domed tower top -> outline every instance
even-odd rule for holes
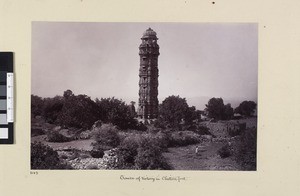
[[[143,34],[143,35],[141,39],[148,39],[146,38],[159,39],[155,36],[157,35],[155,31],[154,31],[149,27]]]

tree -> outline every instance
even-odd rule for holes
[[[253,115],[253,114],[255,111],[257,104],[253,101],[244,101],[236,108],[235,108],[234,112],[245,116],[249,116]]]
[[[46,121],[47,122],[51,123],[55,123],[55,122],[60,114],[61,111],[64,105],[64,102],[63,97],[59,96],[55,96],[54,98],[45,98],[44,101],[43,110],[42,115]]]
[[[234,113],[233,111],[233,107],[232,109],[231,104],[226,104],[225,106],[222,98],[211,98],[208,103],[207,105],[206,103],[206,109],[204,109],[208,112],[208,116],[217,120],[227,120],[232,118]]]
[[[122,129],[136,128],[137,126],[137,121],[133,118],[135,117],[131,111],[130,106],[126,105],[122,100],[115,99],[114,97],[112,98],[101,98],[101,100],[97,99],[96,100],[96,104],[98,105],[100,112],[100,119],[105,122],[112,123]]]
[[[221,98],[214,98],[214,97],[210,99],[206,105],[206,109],[204,109],[208,112],[208,116],[211,118],[217,119],[218,120],[223,119],[224,115],[224,109],[225,111],[223,99]]]
[[[189,124],[190,125],[192,124],[194,120],[201,120],[201,111],[197,110],[196,110],[195,106],[191,106],[193,107],[189,107],[186,113],[184,120],[185,120],[185,124]]]
[[[99,110],[97,104],[87,96],[85,95],[76,95],[78,96],[73,95],[72,91],[69,90],[64,92],[64,103],[62,109],[57,118],[57,121],[60,125],[68,127],[73,127],[89,129],[94,123],[95,121],[99,120]]]
[[[66,100],[67,99],[72,96],[74,95],[72,91],[71,90],[67,90],[65,91],[64,92],[63,96]]]
[[[232,118],[234,114],[234,111],[232,107],[231,108],[231,104],[227,103],[229,104],[227,104],[224,106],[224,110],[223,119],[226,119],[227,120]]]
[[[174,128],[178,128],[183,119],[186,125],[190,123],[197,118],[196,111],[195,107],[189,107],[187,103],[185,98],[182,98],[178,96],[168,96],[160,105],[159,110],[159,120],[161,120],[168,124],[172,127]]]
[[[41,116],[42,115],[43,111],[44,100],[40,97],[35,95],[31,95],[31,111],[32,117],[39,116]]]

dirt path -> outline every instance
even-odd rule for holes
[[[31,142],[40,142],[44,144],[49,146],[55,150],[60,150],[68,148],[70,149],[74,149],[88,151],[92,150],[93,147],[92,144],[95,140],[94,139],[80,140],[76,140],[68,142],[64,142],[60,143],[50,142],[46,141],[47,136],[45,135],[39,135],[41,136],[36,136],[31,138]]]
[[[167,152],[163,154],[172,166],[174,170],[241,170],[237,163],[230,158],[230,157],[222,159],[217,154],[218,149],[219,149],[224,145],[221,143],[207,143],[200,145],[189,145],[189,146],[169,148]],[[196,146],[201,146],[201,147],[197,155],[195,152]]]

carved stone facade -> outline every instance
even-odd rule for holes
[[[139,47],[140,64],[139,75],[139,100],[138,117],[145,119],[152,119],[157,118],[158,112],[158,66],[159,46],[157,43],[157,39],[156,32],[149,28],[143,34],[142,39],[141,37],[142,42]]]

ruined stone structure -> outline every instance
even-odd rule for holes
[[[157,43],[157,39],[156,32],[149,28],[143,34],[142,39],[141,37],[142,42],[139,47],[140,64],[139,75],[139,99],[138,116],[143,119],[152,119],[157,118],[158,112],[158,66],[159,46]]]

